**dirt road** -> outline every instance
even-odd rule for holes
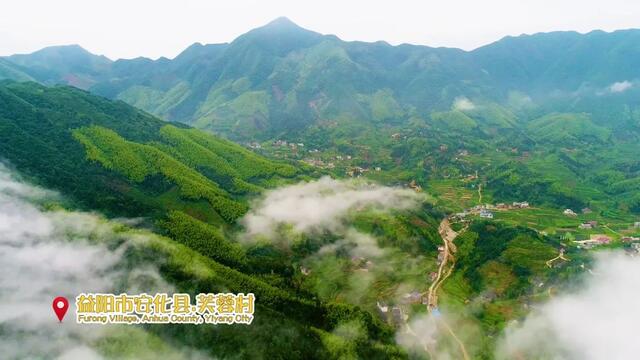
[[[451,274],[455,266],[455,259],[454,255],[457,250],[454,241],[458,235],[466,229],[461,230],[460,233],[456,232],[451,228],[450,219],[447,217],[441,221],[438,231],[443,241],[442,260],[438,269],[437,276],[434,282],[430,285],[427,297],[428,301],[427,306],[429,313],[438,308],[438,292],[443,283]],[[437,320],[447,331],[459,346],[463,359],[467,360],[470,359],[466,349],[464,345],[443,317]]]
[[[443,241],[444,250],[441,252],[442,256],[442,260],[438,269],[437,276],[433,283],[430,285],[427,296],[428,302],[427,304],[429,311],[437,307],[438,299],[438,291],[444,281],[451,273],[455,264],[455,259],[454,255],[457,250],[453,242],[458,235],[451,227],[449,218],[446,218],[440,223],[438,231]]]

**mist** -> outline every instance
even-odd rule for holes
[[[124,253],[131,243],[146,235],[127,232],[121,224],[108,221],[95,214],[67,211],[61,209],[48,211],[44,210],[42,205],[60,197],[56,193],[24,183],[0,163],[0,274],[0,353],[3,359],[41,358],[46,359],[99,359],[103,357],[95,346],[104,338],[118,336],[123,332],[143,338],[147,336],[141,328],[110,325],[80,325],[75,323],[75,296],[82,292],[172,292],[174,288],[162,279],[157,269],[151,264],[124,265]],[[59,323],[52,309],[52,299],[58,296],[65,296],[71,304],[63,322]],[[172,354],[177,358],[204,357],[197,352],[179,350]],[[140,349],[144,351],[147,345],[141,344]],[[151,357],[155,350],[148,349]]]
[[[469,111],[473,110],[477,107],[476,106],[472,101],[465,97],[457,97],[454,101],[452,105],[452,110],[463,111]]]
[[[266,238],[273,239],[279,226],[287,224],[300,233],[325,231],[337,232],[346,230],[345,221],[352,211],[365,209],[383,211],[407,209],[417,206],[421,197],[412,190],[382,186],[355,180],[335,180],[328,177],[324,177],[318,180],[287,186],[266,192],[264,196],[253,204],[252,209],[241,221],[246,230],[246,238],[250,240],[259,235]]]
[[[637,303],[640,296],[640,258],[627,256],[621,252],[609,252],[596,255],[596,266],[586,277],[585,282],[578,290],[557,296],[533,311],[521,322],[515,322],[508,326],[498,344],[496,357],[500,359],[511,359],[515,357],[528,358],[579,359],[585,360],[608,359],[635,359],[640,353],[640,344],[637,340],[637,331],[640,327],[640,308]]]

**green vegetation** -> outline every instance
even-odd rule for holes
[[[633,60],[639,57],[640,32],[633,30],[603,34],[553,33],[505,39],[468,53],[453,49],[379,43],[348,42],[302,29],[284,18],[224,45],[193,45],[173,60],[132,59],[112,62],[75,46],[48,48],[32,54],[0,58],[0,79],[74,85],[49,87],[34,83],[0,82],[0,155],[30,180],[64,193],[67,207],[101,211],[110,217],[145,217],[144,226],[160,234],[129,251],[130,262],[152,261],[178,289],[192,293],[219,290],[256,293],[259,302],[255,324],[248,328],[165,326],[114,334],[97,347],[105,354],[137,355],[134,341],[197,346],[207,352],[220,357],[261,358],[403,358],[409,356],[394,343],[394,329],[378,315],[377,300],[399,303],[398,297],[413,291],[425,293],[438,266],[438,224],[444,216],[480,205],[528,201],[530,208],[496,210],[490,222],[471,214],[452,228],[463,233],[456,240],[455,268],[440,289],[440,307],[458,316],[454,323],[481,340],[468,346],[479,358],[491,358],[494,342],[508,322],[525,315],[530,304],[545,299],[581,272],[588,256],[572,242],[603,233],[614,240],[610,247],[621,247],[620,237],[638,233],[630,226],[640,218],[640,90],[636,83],[624,91],[612,91],[612,83],[640,78]],[[249,246],[235,241],[251,200],[272,187],[313,178],[321,174],[362,176],[384,184],[411,188],[430,194],[420,209],[387,213],[356,211],[345,220],[348,230],[366,238],[376,250],[375,261],[351,255],[352,246],[341,241],[354,233],[298,233],[285,224],[276,234],[289,248],[263,241]],[[421,303],[404,306],[411,317],[427,311]],[[248,143],[253,151],[211,133]],[[580,223],[598,221],[596,229],[579,228]],[[563,251],[569,260],[547,263]],[[76,88],[84,89],[119,101],[107,100]],[[574,217],[561,214],[567,208],[578,213]],[[172,356],[173,347],[158,349]]]
[[[60,191],[69,198],[64,206],[97,209],[114,216],[147,216],[156,223],[147,225],[167,237],[134,231],[135,246],[127,247],[125,258],[134,267],[149,261],[159,268],[164,278],[175,285],[178,290],[192,293],[229,291],[255,294],[258,300],[255,324],[250,327],[227,327],[151,326],[145,329],[149,334],[133,331],[127,335],[116,331],[95,346],[104,353],[135,357],[136,351],[131,342],[137,340],[151,344],[158,341],[194,347],[217,356],[280,358],[325,358],[332,354],[350,353],[353,357],[402,358],[406,355],[394,344],[392,328],[364,309],[343,301],[319,299],[294,283],[293,260],[280,249],[265,244],[247,248],[234,241],[228,233],[234,229],[236,219],[245,212],[247,199],[232,193],[261,191],[262,187],[295,180],[307,171],[285,163],[271,161],[238,146],[197,130],[170,125],[121,103],[112,102],[69,87],[48,88],[34,83],[7,83],[0,85],[0,154],[21,172],[35,181]],[[342,332],[351,326],[359,330],[357,336],[351,338],[350,331]],[[104,239],[116,247],[121,239]],[[130,231],[120,225],[115,225],[125,236]],[[170,354],[175,350],[167,346],[165,351]]]
[[[130,216],[152,215],[159,218],[167,210],[184,210],[188,203],[200,211],[191,211],[192,215],[208,221],[216,219],[205,212],[216,213],[229,224],[246,212],[246,195],[260,192],[263,186],[270,186],[303,174],[301,170],[293,166],[268,160],[239,146],[197,130],[171,125],[121,103],[112,102],[69,87],[48,88],[32,83],[5,83],[0,88],[2,140],[1,154],[20,171],[37,178],[45,185],[72,195],[75,200],[87,207]],[[204,210],[201,200],[208,202],[209,210]]]

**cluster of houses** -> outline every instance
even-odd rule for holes
[[[590,249],[597,246],[609,244],[612,240],[609,236],[601,234],[591,234],[589,240],[572,241],[577,244],[579,249]],[[636,249],[640,250],[640,237],[627,235],[623,235],[620,239],[623,243],[631,244],[632,245],[626,249],[628,250],[635,251]],[[579,229],[586,230],[595,230],[598,226],[598,222],[593,220],[589,221],[583,222],[579,225]],[[634,223],[634,228],[640,229],[640,222]],[[583,209],[583,213],[590,213],[585,211],[585,209]]]
[[[379,299],[376,304],[379,313],[382,319],[388,323],[398,326],[401,326],[405,324],[409,317],[405,309],[406,306],[417,304],[427,305],[428,301],[427,296],[422,294],[415,290],[411,292],[403,294],[399,300],[399,303],[394,305],[390,305]]]
[[[398,305],[389,306],[389,305],[382,301],[378,301],[377,304],[378,311],[382,319],[388,323],[394,324],[399,327],[406,323],[409,317],[403,309]]]
[[[628,255],[637,256],[640,254],[640,237],[629,236],[625,236],[621,238],[621,239],[623,243],[629,244],[629,246],[624,248]]]
[[[336,165],[332,162],[326,162],[320,159],[308,158],[303,160],[303,162],[315,167],[327,169],[334,169]]]
[[[630,245],[626,250],[628,254],[636,256],[639,254],[640,254],[640,242],[635,242],[631,244]]]
[[[563,211],[564,216],[565,215],[571,217],[576,217],[579,215],[573,210],[568,208]],[[591,209],[587,207],[588,208],[584,208],[580,211],[584,214],[591,214],[592,212],[592,210]]]
[[[525,201],[523,202],[513,202],[512,204],[500,203],[493,205],[492,204],[478,205],[474,206],[473,208],[464,210],[463,212],[454,214],[454,218],[455,217],[461,220],[465,218],[470,215],[477,215],[482,218],[489,219],[494,219],[494,210],[502,211],[518,209],[525,209],[530,207],[530,204]]]
[[[370,171],[370,169],[357,166],[355,166],[346,171],[346,174],[351,177],[359,177]]]
[[[300,143],[288,142],[285,140],[277,140],[273,142],[273,146],[276,147],[290,147],[292,148],[303,147],[305,146],[304,143]]]
[[[579,249],[591,249],[597,246],[610,244],[612,240],[609,236],[602,234],[592,234],[588,240],[582,240],[578,241],[578,240],[574,241]]]
[[[321,159],[317,158],[304,158],[303,162],[312,166],[325,169],[335,169],[337,164],[332,161],[325,161]],[[371,169],[365,167],[355,166],[351,167],[345,172],[347,176],[356,178],[361,176],[371,171]],[[373,170],[377,172],[383,171],[381,167],[374,167]],[[335,157],[339,161],[343,160],[343,157],[339,155]],[[347,156],[347,159],[350,160],[352,156]]]
[[[252,142],[248,144],[248,146],[249,148],[258,150],[262,148],[261,144],[257,142]]]

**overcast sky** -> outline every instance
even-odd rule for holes
[[[0,14],[0,55],[31,52],[46,46],[76,43],[97,54],[103,54],[113,59],[143,56],[155,58],[160,56],[173,57],[193,42],[211,43],[228,42],[250,29],[260,26],[280,16],[286,16],[301,26],[321,33],[338,35],[341,39],[371,41],[384,40],[392,44],[408,43],[438,46],[458,47],[469,50],[506,36],[557,30],[574,30],[585,32],[595,29],[611,30],[640,27],[640,2],[625,0],[419,0],[370,1],[360,0],[319,0],[313,1],[291,0],[236,0],[226,1],[204,0],[113,0],[100,2],[88,0],[9,0],[3,2]]]

